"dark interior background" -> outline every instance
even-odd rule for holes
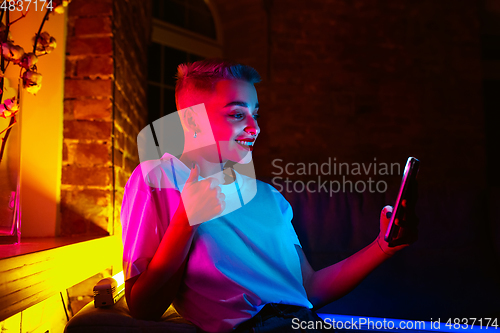
[[[258,178],[272,182],[275,170],[271,161],[282,158],[283,163],[323,163],[330,159],[347,163],[379,162],[404,164],[409,155],[420,158],[418,214],[420,218],[420,239],[379,268],[351,294],[320,310],[325,312],[428,320],[451,317],[492,317],[500,314],[500,223],[500,178],[498,174],[500,89],[500,2],[492,0],[475,1],[325,0],[213,0],[220,22],[225,57],[253,66],[259,71],[263,79],[257,86],[261,108],[259,122],[261,133],[254,149],[254,161]],[[314,268],[319,269],[344,258],[370,243],[377,234],[378,213],[383,206],[394,202],[401,174],[370,176],[388,183],[387,193],[341,193],[335,197],[289,193],[283,193],[292,204],[296,218],[294,222],[303,246]],[[294,181],[317,180],[317,175],[289,176]],[[335,216],[350,216],[352,220],[336,220]]]

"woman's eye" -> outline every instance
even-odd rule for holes
[[[233,113],[235,114],[230,114],[229,116],[235,119],[243,119],[245,115],[242,113]],[[252,116],[255,120],[256,120],[261,116],[256,114]]]

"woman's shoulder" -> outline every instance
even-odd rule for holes
[[[256,179],[256,184],[257,192],[263,200],[269,204],[272,202],[278,206],[284,216],[285,215],[290,221],[293,216],[293,211],[291,206],[287,199],[283,195],[281,192],[272,185],[264,180],[260,180]]]
[[[125,187],[126,190],[131,188],[149,191],[152,189],[157,189],[170,188],[180,190],[180,186],[189,174],[189,169],[180,161],[175,157],[167,153],[159,159],[142,161],[133,171]]]
[[[272,185],[266,180],[268,179],[256,179],[257,186],[269,192],[282,197],[281,192],[280,192]]]

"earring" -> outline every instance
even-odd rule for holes
[[[198,137],[197,136],[196,130],[194,133],[194,138]]]

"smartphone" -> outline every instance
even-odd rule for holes
[[[394,206],[393,211],[385,237],[385,239],[391,247],[404,244],[409,244],[415,241],[418,237],[417,225],[409,225],[407,221],[400,223],[404,218],[405,210],[402,204],[403,200],[408,198],[411,193],[416,193],[416,189],[417,183],[416,179],[419,168],[420,161],[413,157],[409,157],[405,167],[401,184],[396,202]],[[396,218],[399,222],[396,225]]]

